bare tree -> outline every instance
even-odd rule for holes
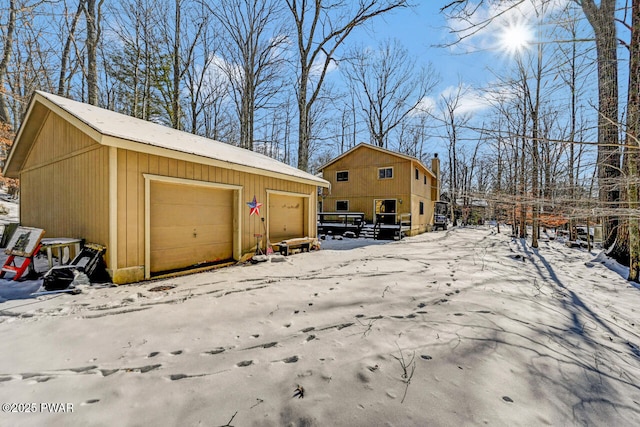
[[[449,191],[451,215],[452,221],[456,224],[456,219],[457,201],[462,188],[461,181],[461,176],[459,172],[459,158],[460,149],[459,144],[461,129],[467,126],[471,117],[468,113],[462,111],[462,101],[467,89],[461,82],[455,88],[442,94],[438,104],[439,115],[434,115],[434,118],[441,123],[445,129],[448,148],[449,180]]]
[[[192,60],[186,64],[185,75],[185,99],[188,107],[186,113],[189,124],[189,131],[194,134],[204,135],[215,139],[219,138],[217,122],[222,118],[221,108],[224,99],[228,92],[228,85],[224,76],[216,65],[219,60],[218,54],[219,48],[219,39],[218,34],[208,14],[202,13],[204,23],[198,48],[194,50]],[[213,129],[209,130],[208,121],[205,117],[209,111],[214,113]]]
[[[578,52],[578,17],[573,11],[569,11],[570,16],[561,24],[571,41],[568,45],[558,44],[558,51],[561,55],[562,59],[559,76],[570,91],[569,110],[570,114],[568,135],[564,138],[567,142],[568,147],[567,172],[568,197],[570,201],[575,200],[580,170],[580,160],[585,146],[579,143],[581,133],[578,127],[579,113],[578,98],[583,92],[584,83],[589,79],[582,77],[585,68],[584,63],[590,58],[583,52]],[[573,215],[570,215],[569,224],[571,241],[576,239]],[[570,210],[574,209],[569,205]]]
[[[79,0],[76,12],[72,16],[71,22],[68,24],[69,28],[65,43],[62,51],[60,63],[60,70],[58,84],[58,89],[57,91],[58,95],[63,96],[68,94],[68,82],[71,78],[67,75],[68,71],[68,64],[70,61],[70,56],[72,44],[76,36],[76,28],[83,11],[83,1]],[[67,14],[67,6],[65,0],[65,17]]]
[[[17,10],[16,0],[9,0],[8,17],[6,28],[3,35],[4,41],[2,52],[2,56],[0,60],[0,122],[10,125],[11,123],[11,119],[4,89],[7,72],[10,59],[13,52],[13,39],[15,30]]]
[[[598,113],[598,177],[599,197],[604,209],[606,246],[612,246],[616,241],[619,222],[617,216],[611,211],[619,206],[620,195],[618,181],[621,175],[621,167],[620,163],[621,155],[618,138],[619,108],[617,56],[616,5],[616,0],[601,0],[598,5],[592,0],[574,0],[582,9],[595,34],[595,41],[597,53],[598,77],[598,96],[599,102]],[[617,247],[618,252],[628,252],[628,248]]]
[[[284,60],[282,52],[287,39],[281,20],[282,8],[277,0],[220,0],[215,7],[210,8],[211,13],[217,18],[217,23],[223,31],[222,42],[222,55],[225,61],[220,64],[233,89],[233,95],[240,124],[240,146],[252,150],[254,141],[254,126],[256,110],[263,108],[280,89],[279,78]]]
[[[374,52],[368,48],[357,48],[352,50],[344,68],[345,74],[354,93],[358,100],[361,111],[369,130],[371,142],[380,147],[387,147],[390,133],[409,116],[428,93],[433,89],[437,82],[434,71],[430,65],[416,72],[415,60],[411,58],[407,50],[396,40],[386,40],[380,44]]]
[[[598,183],[601,211],[604,219],[606,246],[614,245],[612,253],[616,258],[624,260],[629,251],[626,247],[626,233],[623,231],[617,240],[619,222],[617,217],[620,198],[619,179],[621,172],[621,153],[618,136],[619,128],[617,57],[616,0],[603,0],[599,2],[592,0],[573,0],[581,9],[593,29],[597,54],[598,78]],[[496,15],[473,20],[482,6],[487,4],[496,5],[498,1],[489,1],[471,2],[467,0],[456,0],[446,4],[441,10],[465,23],[462,29],[457,29],[458,41],[473,36],[486,27],[498,16],[521,4],[523,0],[511,0],[502,3]],[[549,2],[542,0],[541,5]]]
[[[85,3],[86,32],[87,60],[87,89],[88,103],[92,105],[97,105],[99,92],[98,87],[97,52],[100,35],[100,26],[101,8],[104,0],[78,0]]]
[[[37,89],[54,91],[53,74],[51,70],[57,66],[56,57],[59,53],[55,45],[55,39],[50,34],[51,22],[43,22],[38,16],[50,13],[49,7],[51,3],[42,0],[36,1],[14,0],[9,10],[0,10],[0,17],[7,13],[8,25],[6,30],[0,26],[7,37],[3,42],[3,52],[0,61],[0,83],[0,109],[9,126],[16,130],[19,126],[33,91]]]
[[[135,117],[149,120],[160,115],[157,89],[159,85],[156,69],[164,66],[166,61],[162,56],[160,51],[162,37],[159,30],[161,19],[161,11],[156,2],[147,0],[120,0],[119,4],[109,4],[110,21],[111,25],[109,29],[119,42],[108,54],[109,58],[108,75],[113,81],[114,91],[112,103],[110,107]]]
[[[397,8],[408,6],[407,0],[360,0],[356,1],[340,0],[327,1],[323,0],[286,0],[287,6],[292,15],[295,27],[299,61],[297,89],[297,98],[299,119],[298,134],[298,168],[304,170],[309,169],[310,118],[313,106],[318,97],[331,62],[335,58],[336,52],[353,30],[373,18]]]
[[[186,71],[193,58],[195,51],[199,45],[206,22],[204,18],[205,11],[201,4],[190,3],[186,0],[174,0],[172,14],[163,15],[160,22],[162,38],[162,44],[159,55],[160,67],[154,67],[157,74],[155,78],[158,83],[157,87],[163,100],[162,106],[164,110],[170,126],[176,129],[182,129],[184,116],[182,103],[183,81]]]
[[[630,265],[628,281],[640,282],[640,196],[639,191],[640,139],[640,0],[632,0],[632,29],[630,45],[629,82],[627,109],[627,122],[625,152],[625,171],[627,175],[627,194],[629,213],[629,241]]]

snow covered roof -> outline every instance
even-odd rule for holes
[[[28,122],[35,105],[39,103],[65,118],[70,119],[69,115],[78,120],[75,124],[101,144],[145,152],[152,148],[158,148],[195,156],[191,161],[200,162],[204,159],[211,159],[228,164],[229,168],[244,170],[259,174],[260,170],[278,176],[328,188],[329,183],[323,179],[261,154],[231,145],[108,110],[37,90],[32,100],[24,122],[18,133],[4,170],[11,175],[18,173],[24,157],[17,164],[11,165],[18,144],[22,144],[23,131]]]

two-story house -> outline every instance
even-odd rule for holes
[[[430,170],[417,158],[385,149],[365,143],[361,143],[321,167],[322,177],[330,183],[330,188],[323,190],[319,208],[319,212],[362,212],[367,223],[400,224],[409,224],[404,234],[413,235],[430,230],[433,223],[434,202],[439,200],[440,192],[439,160],[436,155],[432,160]]]

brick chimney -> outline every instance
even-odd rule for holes
[[[434,202],[440,200],[441,183],[440,166],[440,160],[437,153],[435,153],[431,161],[431,171],[435,174],[436,178],[436,182],[434,183],[435,189],[435,198],[433,198]]]

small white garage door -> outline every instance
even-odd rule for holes
[[[151,273],[182,269],[205,263],[209,263],[231,259],[233,252],[233,190],[219,189],[209,187],[152,181],[150,188],[150,267]]]
[[[304,237],[305,201],[306,198],[302,197],[274,194],[270,194],[269,199],[269,237],[272,242],[278,242],[286,239]]]

